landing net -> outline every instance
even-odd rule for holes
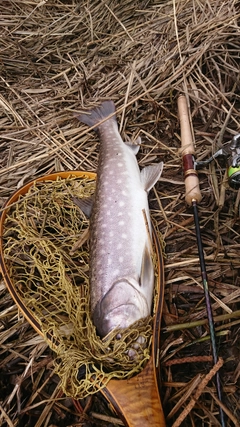
[[[3,242],[4,258],[12,285],[28,310],[40,324],[40,331],[56,354],[54,363],[56,373],[60,378],[63,391],[68,395],[75,398],[82,398],[97,391],[106,385],[111,378],[128,379],[142,370],[150,356],[152,332],[152,318],[148,318],[121,332],[121,338],[117,339],[115,330],[104,341],[99,338],[91,321],[88,277],[89,273],[89,248],[86,236],[89,223],[85,216],[73,201],[74,197],[80,198],[92,195],[95,188],[95,180],[71,177],[67,179],[59,178],[55,181],[35,182],[26,193],[8,211],[4,225]],[[135,343],[140,336],[140,342],[145,341],[140,345]]]

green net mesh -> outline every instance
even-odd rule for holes
[[[87,235],[88,220],[73,201],[74,197],[80,198],[92,195],[95,188],[95,180],[71,177],[67,179],[59,178],[55,181],[35,182],[25,195],[20,196],[16,204],[9,209],[4,224],[3,243],[4,259],[11,282],[24,304],[40,324],[41,331],[50,346],[55,352],[55,369],[61,381],[62,388],[67,395],[76,398],[82,398],[97,391],[106,385],[111,378],[129,378],[141,371],[150,356],[152,329],[152,317],[138,322],[128,329],[121,332],[121,340],[115,331],[104,340],[99,339],[91,320],[90,309],[88,276],[89,266],[89,255]],[[140,344],[136,344],[139,337]]]

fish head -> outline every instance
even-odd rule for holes
[[[93,320],[99,334],[103,338],[110,332],[115,329],[123,329],[127,328],[138,320],[144,318],[150,314],[150,308],[145,297],[141,292],[139,281],[133,278],[123,278],[113,283],[113,285],[103,298],[96,306],[93,315]]]

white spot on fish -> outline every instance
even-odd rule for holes
[[[102,228],[106,228],[107,226],[107,224],[101,224],[101,225]]]
[[[124,239],[127,239],[127,235],[128,234],[124,233],[120,236]]]
[[[112,259],[110,258],[108,258],[108,265],[111,265],[112,263]]]
[[[126,223],[122,220],[120,221],[119,221],[118,225],[121,226],[122,226]]]
[[[119,270],[117,269],[113,271],[113,275],[116,276],[119,274]]]
[[[106,252],[105,249],[101,249],[100,252],[101,255],[105,255]]]
[[[119,211],[121,212],[118,212],[117,216],[122,216],[123,214],[123,212]]]
[[[119,207],[121,207],[125,206],[125,202],[124,201],[120,201],[119,203]]]
[[[122,180],[120,179],[118,179],[117,182],[117,184],[122,184]]]
[[[110,231],[109,234],[110,237],[113,237],[114,236],[114,232],[112,231]]]
[[[122,263],[123,261],[123,257],[121,255],[119,258],[119,262]]]
[[[123,247],[122,243],[119,243],[117,246],[117,250],[121,249]]]
[[[110,170],[109,173],[109,175],[113,175],[114,171],[112,170]]]
[[[117,164],[118,167],[122,167],[123,165],[124,164],[120,162],[118,163]]]
[[[121,193],[122,195],[127,196],[126,190],[125,192],[124,189]]]

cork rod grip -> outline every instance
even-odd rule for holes
[[[192,201],[200,202],[202,198],[199,185],[199,181],[198,177],[197,172],[194,167],[194,161],[193,156],[195,153],[189,118],[186,98],[184,95],[180,95],[178,99],[178,112],[180,121],[181,135],[181,152],[183,159],[183,164],[185,180],[185,188],[186,190],[185,199],[188,205],[192,205]]]

